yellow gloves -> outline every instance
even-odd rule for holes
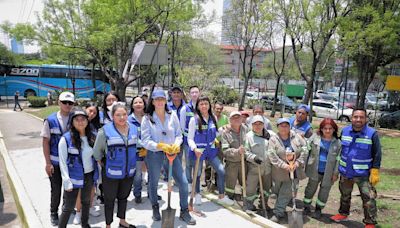
[[[372,186],[375,186],[380,180],[379,173],[379,169],[375,168],[372,168],[370,171],[370,175],[369,180]]]
[[[157,144],[157,149],[158,149],[165,152],[169,152],[171,150],[171,146],[168,144],[160,142],[160,143]]]
[[[219,147],[220,146],[220,142],[216,137],[214,141],[216,147]]]
[[[176,154],[180,152],[180,145],[177,144],[173,144],[171,147],[171,153]]]
[[[145,148],[141,148],[140,150],[139,148],[139,157],[145,157],[147,154],[147,150]]]

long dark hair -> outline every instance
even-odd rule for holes
[[[155,106],[153,104],[153,97],[150,97],[149,102],[145,110],[146,115],[148,119],[149,119],[152,124],[155,124],[155,122],[153,118],[153,114],[155,110]],[[166,102],[165,104],[165,111],[169,114],[171,114],[171,112],[168,108],[168,106]]]
[[[121,101],[120,97],[118,95],[115,91],[109,91],[108,93],[104,95],[102,107],[103,112],[104,116],[104,118],[106,118],[111,121],[110,117],[107,114],[108,111],[112,111],[110,110],[108,110],[106,102],[107,97],[110,95],[112,95],[116,97],[117,99],[117,101]]]
[[[82,140],[79,133],[73,124],[73,119],[79,115],[75,115],[77,116],[73,116],[70,121],[70,132],[72,141],[72,145],[80,151],[82,148]],[[87,137],[89,145],[92,147],[93,147],[94,143],[96,138],[90,127],[89,120],[88,123],[85,129],[85,136]],[[82,110],[79,108],[75,109],[78,110]],[[88,118],[89,117],[85,116],[87,119],[88,121]]]
[[[97,103],[93,102],[87,102],[85,106],[85,110],[86,109],[90,107],[95,107],[97,112],[96,116],[90,121],[90,123],[97,131],[100,127],[101,128],[99,112],[99,109]]]
[[[209,104],[208,115],[209,113],[209,118],[211,118],[214,123],[216,127],[217,130],[218,128],[217,123],[215,117],[212,112],[212,109],[210,99],[206,96],[200,96],[196,103],[195,112],[195,117],[197,121],[198,125],[198,128],[201,133],[202,131],[202,123],[209,124],[204,122],[204,120],[199,109],[199,103],[203,101],[207,101]]]
[[[144,104],[144,113],[146,110],[147,105],[145,100],[144,100],[142,96],[136,95],[138,96],[134,96],[131,101],[129,108],[130,108],[130,114],[134,113],[134,111],[133,104],[135,99],[138,98],[142,99],[142,100]]]

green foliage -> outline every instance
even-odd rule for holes
[[[46,107],[33,110],[27,110],[27,112],[31,113],[33,115],[38,117],[42,119],[44,119],[50,115],[52,113],[59,111],[59,107],[58,105],[54,105],[52,106],[48,106]]]
[[[13,53],[6,48],[6,46],[1,43],[0,44],[0,63],[3,64],[15,65],[22,61],[21,60],[20,56]]]
[[[29,96],[28,95],[27,99],[30,104],[30,107],[44,107],[46,106],[45,103],[47,100],[47,98],[45,97]]]
[[[195,85],[196,85],[203,91],[210,91],[213,87],[219,83],[219,75],[215,72],[214,71],[205,69],[199,66],[194,66],[190,67],[187,67],[180,69],[177,70],[179,76],[177,79],[177,83],[181,86],[186,90],[188,90],[190,86]]]
[[[215,103],[215,101],[219,101],[223,103],[224,104],[232,104],[237,102],[239,98],[239,94],[237,91],[226,86],[220,85],[222,86],[215,86],[211,89],[210,94],[211,94],[211,98]]]
[[[265,110],[265,108],[264,104],[259,100],[254,99],[250,100],[247,100],[247,101],[246,105],[248,109],[254,109],[252,108],[256,105],[262,105],[264,108]]]

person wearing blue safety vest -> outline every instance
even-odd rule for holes
[[[196,86],[191,86],[189,89],[190,98],[190,102],[183,107],[180,112],[180,125],[182,130],[183,136],[183,140],[182,151],[184,152],[185,160],[185,171],[187,180],[191,183],[192,181],[192,171],[194,167],[190,165],[193,163],[187,162],[189,159],[188,154],[189,156],[189,151],[190,149],[187,140],[188,132],[188,128],[190,119],[194,116],[196,103],[200,95],[200,91],[198,87]],[[191,192],[191,184],[190,184],[189,185],[189,192]]]
[[[219,195],[218,203],[229,205],[233,205],[234,202],[225,195],[225,170],[223,165],[218,157],[218,146],[219,142],[217,138],[219,134],[218,129],[217,122],[212,112],[211,104],[209,98],[206,96],[201,96],[198,100],[195,107],[195,115],[191,118],[189,123],[188,142],[190,148],[189,155],[189,160],[186,161],[190,163],[190,167],[195,167],[196,159],[200,157],[198,170],[197,174],[190,173],[193,178],[197,178],[195,189],[191,190],[196,192],[195,199],[195,204],[201,205],[200,184],[200,178],[202,173],[203,161],[205,160],[209,161],[209,163],[216,171],[218,175],[217,184]]]
[[[339,213],[330,218],[337,222],[346,220],[350,213],[351,195],[354,184],[357,184],[359,188],[364,210],[364,222],[366,228],[373,228],[377,223],[377,212],[376,201],[377,193],[375,187],[379,180],[379,172],[381,161],[381,147],[378,132],[373,128],[367,126],[367,115],[365,109],[354,109],[351,120],[352,124],[342,129],[341,139],[342,145],[342,151],[339,162],[339,171],[340,175],[339,188],[341,193]]]
[[[140,136],[141,130],[141,125],[142,119],[144,115],[144,111],[146,104],[143,98],[139,96],[135,96],[132,100],[130,105],[131,109],[131,112],[128,118],[128,122],[136,126],[138,130],[138,136],[136,164],[136,169],[135,173],[134,182],[133,193],[135,198],[135,202],[138,204],[142,202],[141,196],[142,186],[142,169],[144,165],[144,159],[147,153],[146,149],[142,147]]]
[[[74,95],[70,92],[62,92],[59,96],[58,103],[60,110],[51,114],[45,119],[43,127],[40,135],[42,139],[43,152],[46,164],[45,170],[50,180],[51,185],[51,192],[50,215],[51,223],[53,226],[57,226],[59,221],[58,214],[58,208],[60,203],[62,186],[62,181],[60,169],[59,165],[58,146],[61,137],[67,130],[69,115],[75,101]]]
[[[87,102],[85,105],[85,111],[88,117],[89,127],[95,138],[97,135],[98,130],[101,126],[100,127],[99,114],[98,116],[99,111],[96,103],[92,102]],[[72,223],[76,225],[81,224],[81,217],[82,216],[81,209],[82,208],[81,201],[81,191],[79,191],[76,202],[75,209],[76,207],[76,212]],[[93,202],[95,194],[95,191],[97,187],[98,181],[97,181],[93,187],[91,192],[90,203],[91,208],[90,206],[89,214],[95,217],[101,216],[100,215],[100,213],[98,209],[94,206],[93,207]],[[96,162],[96,167],[98,167],[98,165]]]
[[[125,219],[127,204],[127,199],[130,193],[132,187],[136,165],[136,150],[138,137],[137,128],[135,125],[128,123],[128,113],[127,108],[123,102],[115,102],[111,109],[111,113],[113,121],[105,125],[99,130],[94,147],[94,156],[96,160],[102,164],[102,171],[104,199],[106,226],[107,228],[111,227],[113,221],[114,203],[116,198],[118,201],[118,205],[117,216],[120,220],[119,227],[123,228],[127,227],[132,228],[136,226],[127,223]]]
[[[291,117],[289,120],[291,129],[295,131],[302,136],[306,138],[310,138],[311,137],[313,133],[311,124],[307,119],[308,114],[310,110],[309,106],[304,104],[300,104],[297,109],[295,116]]]
[[[93,157],[93,152],[92,147],[95,140],[95,136],[91,130],[86,112],[79,108],[77,108],[72,112],[70,120],[71,125],[69,131],[63,135],[58,145],[59,155],[59,163],[64,189],[64,201],[59,223],[59,227],[66,228],[70,215],[74,209],[78,194],[81,190],[80,198],[82,209],[81,227],[90,227],[88,223],[91,197],[94,182],[98,179],[98,173],[97,164]]]
[[[143,119],[141,127],[141,134],[142,146],[148,151],[145,159],[148,166],[149,178],[149,182],[148,186],[153,213],[152,219],[155,221],[161,221],[161,216],[159,210],[159,206],[157,192],[158,183],[163,163],[166,162],[165,158],[166,154],[175,154],[180,152],[180,146],[182,142],[182,134],[177,116],[175,113],[168,110],[166,102],[166,96],[163,90],[154,90],[151,96],[146,110],[146,114]],[[197,223],[191,216],[188,209],[188,183],[182,167],[181,160],[179,159],[173,159],[172,175],[179,188],[180,214],[180,219],[187,223],[189,225],[193,225]]]
[[[118,102],[121,101],[118,95],[115,91],[111,91],[104,95],[102,106],[102,111],[99,112],[100,124],[102,125],[112,122],[111,109],[112,106],[114,102]]]
[[[178,117],[179,120],[180,118],[180,112],[182,108],[186,105],[186,103],[184,99],[184,94],[182,88],[178,86],[175,86],[170,89],[171,100],[167,103],[168,107],[169,110],[174,111],[175,111]]]

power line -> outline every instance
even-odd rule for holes
[[[33,9],[33,7],[35,4],[35,0],[33,0],[31,6],[28,16],[26,20],[26,22],[30,20],[29,19]]]
[[[21,19],[25,18],[24,17],[26,7],[27,3],[27,0],[22,0],[21,5],[20,13],[18,18],[18,22],[21,22]]]

